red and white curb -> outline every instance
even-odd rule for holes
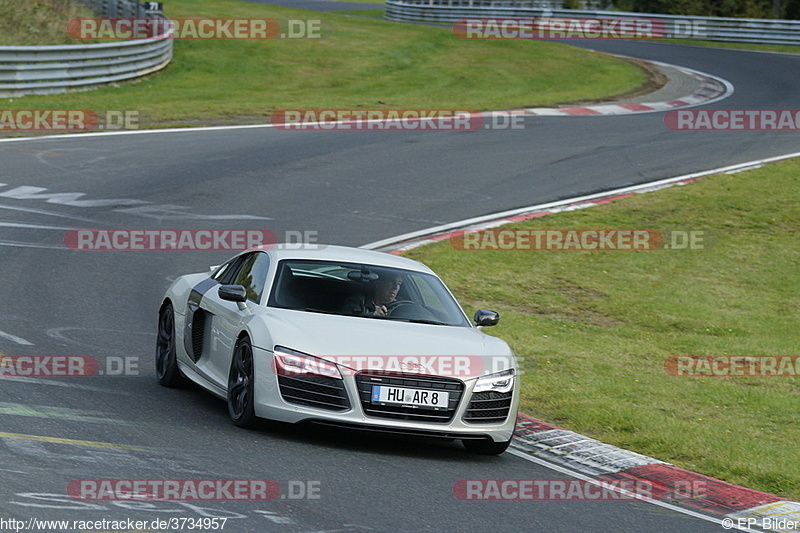
[[[730,96],[734,90],[733,85],[724,79],[690,69],[660,62],[650,61],[650,63],[671,68],[699,80],[701,86],[691,94],[675,100],[645,103],[611,104],[601,104],[589,106],[571,107],[529,108],[512,112],[537,116],[578,116],[611,115],[657,112],[680,108],[709,104]]]
[[[668,463],[616,447],[542,421],[524,414],[519,414],[511,453],[539,462],[564,473],[590,481],[606,482],[618,480],[645,481],[651,485],[651,502],[703,518],[710,515],[726,529],[754,531],[800,532],[800,503],[766,493],[729,483],[676,467]],[[395,254],[426,244],[441,241],[468,230],[480,230],[554,213],[600,205],[632,195],[690,183],[709,175],[734,173],[760,167],[769,163],[800,157],[800,152],[728,166],[605,192],[478,217],[402,235],[361,246],[366,249],[376,249]],[[700,486],[702,490],[687,494],[686,490],[675,489]]]
[[[734,91],[733,85],[724,79],[683,67],[655,61],[648,62],[678,70],[701,81],[701,86],[692,94],[675,100],[649,103],[607,104],[578,107],[548,108],[530,108],[496,111],[488,111],[469,113],[470,119],[477,117],[540,116],[601,116],[658,112],[674,109],[709,104],[730,96]],[[103,136],[198,132],[293,127],[298,124],[275,123],[259,124],[154,129],[86,132],[82,133],[45,135],[32,137],[18,137],[0,138],[0,143],[17,142],[32,140],[57,139],[64,140]],[[357,121],[339,121],[343,124],[370,124],[399,122],[395,119]],[[322,126],[330,126],[329,122],[308,122],[303,125],[307,127]],[[409,122],[419,122],[423,119],[410,119]],[[614,54],[607,54],[619,57],[627,57]]]
[[[800,503],[732,484],[676,467],[666,463],[595,440],[520,413],[512,446],[526,454],[532,454],[548,463],[559,464],[583,474],[582,478],[602,482],[625,481],[643,481],[648,483],[651,500],[694,509],[723,518],[723,528],[729,523],[731,529],[750,529],[755,527],[769,531],[800,532]]]

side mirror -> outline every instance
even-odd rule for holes
[[[474,321],[477,326],[482,327],[493,326],[498,324],[500,318],[498,313],[490,310],[481,309],[475,312]]]
[[[223,300],[239,303],[244,303],[247,299],[247,293],[245,287],[238,285],[220,285],[218,292],[219,297]]]

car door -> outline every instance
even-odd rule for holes
[[[230,260],[216,269],[214,273],[193,287],[190,292],[185,307],[185,316],[183,330],[183,347],[190,360],[190,364],[193,370],[197,370],[196,365],[208,352],[210,329],[206,327],[206,320],[207,316],[205,310],[201,308],[201,302],[209,291],[216,291],[218,287],[225,279],[230,278],[237,273],[240,266],[244,260],[246,254],[242,254]]]
[[[253,252],[242,255],[219,279],[219,284],[205,293],[198,306],[203,316],[203,345],[197,354],[198,358],[195,363],[198,373],[221,388],[226,388],[232,353],[238,336],[244,329],[246,321],[252,313],[252,307],[260,304],[266,283],[269,266],[269,256],[264,252]],[[227,284],[245,286],[247,297],[246,307],[242,310],[237,303],[221,299],[218,293],[219,286]]]

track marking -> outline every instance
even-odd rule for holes
[[[20,337],[1,331],[0,332],[0,338],[5,339],[18,344],[25,346],[33,346],[34,344]],[[0,245],[4,244],[0,242]]]
[[[633,499],[656,505],[670,510],[679,513],[687,515],[721,525],[722,525],[723,519],[706,515],[668,503],[644,497],[640,495],[615,487],[610,487],[615,491],[630,497]],[[588,476],[572,471],[567,468],[556,465],[540,459],[525,452],[514,449],[510,449],[506,452],[521,458],[558,472],[595,485],[602,486],[602,480],[598,480]],[[761,533],[762,530],[757,530],[736,527],[737,530],[755,533]]]
[[[29,248],[43,249],[58,250],[62,250],[71,251],[65,247],[54,246],[32,243],[15,242],[5,241],[0,241],[0,246],[10,247]]]
[[[74,228],[69,227],[53,226],[37,224],[20,223],[14,222],[0,222],[0,227],[22,228],[35,229],[44,229],[64,231],[66,230],[68,231],[74,229]]]
[[[17,211],[30,213],[39,214],[56,217],[76,220],[84,222],[93,223],[98,223],[97,221],[89,218],[80,217],[52,212],[38,209],[26,208],[4,205],[0,205],[0,209],[12,210]]]
[[[137,423],[110,418],[106,418],[101,416],[107,414],[97,411],[87,411],[76,409],[60,407],[28,405],[24,404],[5,402],[0,402],[0,415],[8,415],[39,418],[54,419],[83,422],[124,425],[131,425]]]
[[[7,149],[10,150],[28,153],[32,153],[37,157],[42,156],[46,156],[59,157],[64,155],[63,153],[37,149],[27,148],[18,148],[12,147]]]
[[[42,436],[3,432],[0,432],[0,438],[8,438],[22,440],[46,442],[71,445],[98,448],[114,449],[131,451],[146,452],[154,453],[154,450],[132,446],[105,442],[80,440]]]
[[[40,385],[55,386],[71,388],[106,394],[112,394],[130,396],[137,396],[135,393],[127,392],[118,388],[108,389],[84,385],[72,382],[57,381],[45,378],[35,378],[19,376],[1,376],[0,381],[13,381],[27,383],[32,383]]]
[[[64,332],[102,332],[127,335],[143,335],[149,337],[155,337],[156,333],[112,329],[108,328],[90,328],[68,327],[49,328],[45,332],[47,336],[62,342],[66,342],[75,345],[86,347],[95,350],[102,348],[95,344],[80,341],[67,336]]]

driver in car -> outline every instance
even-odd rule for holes
[[[386,316],[389,314],[391,305],[396,299],[403,281],[401,276],[393,275],[389,275],[367,284],[367,289],[364,294],[351,296],[346,299],[342,311],[347,314],[362,316],[367,315]]]

